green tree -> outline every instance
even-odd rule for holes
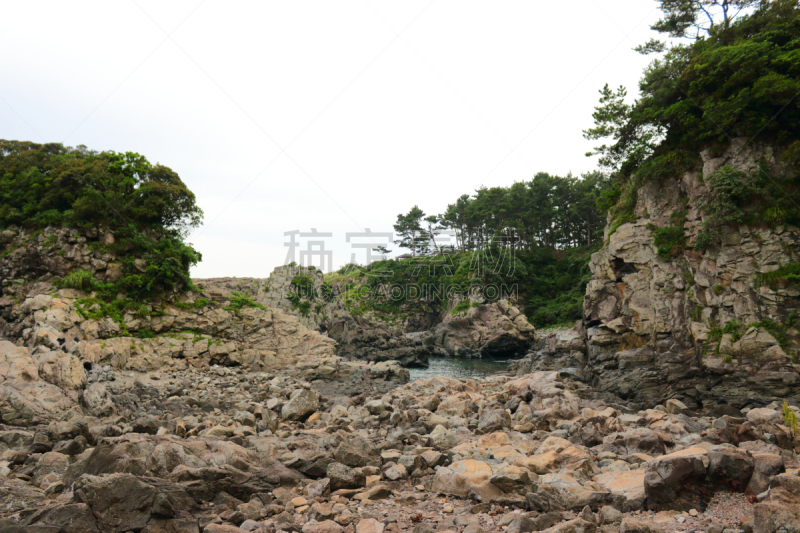
[[[396,223],[393,227],[400,237],[400,239],[393,242],[401,247],[410,249],[413,257],[416,257],[420,248],[424,248],[425,243],[427,239],[424,233],[422,225],[422,220],[425,214],[416,204],[407,214],[398,214]]]
[[[728,29],[733,22],[749,8],[759,5],[766,5],[766,1],[760,0],[659,0],[661,10],[665,15],[650,28],[673,37],[685,37],[697,39],[709,34],[718,27]]]

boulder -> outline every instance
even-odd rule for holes
[[[332,492],[340,489],[353,489],[363,487],[366,481],[365,475],[359,470],[354,469],[340,463],[333,462],[327,467],[327,476],[330,480],[330,489]]]
[[[535,492],[528,493],[526,497],[530,508],[541,512],[571,510],[576,511],[581,510],[587,506],[595,510],[611,503],[613,498],[610,492],[606,491],[601,487],[588,483],[583,485],[576,479],[568,474],[549,474],[539,477]]]
[[[699,491],[707,473],[709,459],[707,450],[702,448],[689,448],[684,450],[663,456],[645,463],[644,487],[648,507],[658,510],[668,508],[687,510],[691,508],[705,509],[704,495]]]
[[[102,531],[117,531],[142,530],[147,524],[152,516],[167,518],[189,517],[196,504],[181,486],[156,478],[138,477],[131,474],[111,474],[102,476],[83,475],[76,481],[73,498],[75,503],[84,503],[90,508],[97,521],[98,528]]]
[[[753,457],[754,464],[753,473],[747,486],[747,492],[754,494],[760,494],[768,489],[773,478],[785,471],[784,459],[781,455],[765,453],[755,453]]]
[[[456,496],[462,498],[470,498],[487,502],[502,496],[502,491],[491,483],[492,469],[488,464],[477,460],[467,459],[453,463],[448,467],[442,467],[437,470],[431,486],[431,491]]]
[[[756,505],[754,511],[754,533],[771,533],[776,532],[795,533],[800,531],[800,476],[786,473],[776,476],[773,481],[769,496],[762,502]]]
[[[619,472],[606,472],[596,477],[597,482],[606,490],[614,494],[624,498],[624,506],[625,510],[633,510],[640,509],[645,499],[645,490],[644,485],[645,469],[632,470]]]
[[[437,425],[429,436],[429,445],[439,450],[445,450],[453,448],[457,444],[458,440],[455,434],[441,425]]]
[[[493,409],[482,412],[478,424],[478,433],[491,433],[511,426],[511,418],[509,413],[503,409]]]
[[[709,464],[708,469],[708,481],[721,488],[725,488],[738,492],[743,492],[747,486],[754,471],[754,459],[746,452],[739,449],[719,448],[708,451]]]
[[[46,382],[39,377],[37,365],[27,348],[17,346],[3,339],[0,343],[0,417],[5,424],[20,426],[30,426],[60,419],[64,413],[76,405],[75,400],[71,398],[59,387]]]
[[[293,420],[301,420],[306,418],[319,409],[319,394],[312,390],[303,388],[293,391],[288,402],[284,404],[281,411],[281,415],[284,419]]]
[[[509,493],[516,493],[524,496],[530,491],[531,485],[531,479],[528,470],[520,467],[511,465],[502,468],[490,477],[490,482],[504,492]]]

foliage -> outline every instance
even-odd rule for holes
[[[767,285],[774,289],[781,283],[800,284],[800,262],[792,262],[781,266],[775,270],[757,275],[755,282],[756,287]]]
[[[313,299],[317,297],[317,294],[314,285],[314,281],[311,276],[303,274],[298,274],[294,276],[290,282],[291,287],[294,289],[294,293],[297,297],[302,298]]]
[[[183,231],[199,224],[202,216],[193,194],[173,171],[161,165],[152,165],[145,157],[135,153],[93,152],[84,147],[68,148],[56,143],[38,144],[27,142],[0,140],[0,228],[13,224],[35,229],[47,226],[68,226],[83,230],[93,229],[112,232],[114,243],[105,244],[93,239],[89,243],[94,250],[109,253],[122,258],[122,275],[117,283],[103,287],[104,297],[108,303],[121,292],[136,300],[162,296],[167,292],[193,288],[188,269],[202,259],[201,255],[183,241]],[[63,286],[82,287],[85,291],[90,281],[84,272],[67,274]]]
[[[601,155],[600,164],[614,175],[616,194],[620,195],[627,183],[636,179],[658,179],[693,168],[699,151],[708,148],[720,151],[734,136],[782,145],[796,142],[796,125],[800,120],[800,107],[796,100],[800,87],[800,6],[792,0],[765,2],[722,0],[660,0],[664,17],[653,28],[675,36],[691,36],[697,39],[690,44],[674,45],[647,67],[639,84],[640,98],[628,105],[624,87],[613,91],[606,85],[601,91],[600,102],[593,116],[596,125],[583,133],[590,140],[610,139],[590,153]],[[789,206],[773,202],[761,210],[770,209],[768,222],[777,223]],[[714,227],[698,239],[701,250],[715,242]],[[644,52],[665,52],[666,45],[651,41],[639,49]],[[608,210],[623,200],[609,195],[601,204]],[[794,146],[785,155],[794,161],[800,161],[800,146]],[[769,189],[762,195],[778,199],[786,196]],[[623,218],[628,211],[622,208],[615,218]]]
[[[454,231],[455,243],[449,246],[433,246],[434,251],[438,249],[463,252],[489,249],[493,246],[523,250],[532,250],[538,247],[569,248],[599,243],[606,218],[596,204],[603,198],[609,184],[604,174],[594,171],[577,178],[571,175],[563,177],[538,172],[530,181],[518,182],[508,187],[479,188],[474,195],[462,195],[439,216],[440,225]]]
[[[111,227],[132,223],[140,227],[157,227],[175,230],[198,225],[203,213],[195,203],[195,198],[175,172],[162,165],[152,165],[145,157],[133,152],[117,153],[112,151],[97,153],[81,147],[73,149],[57,143],[39,144],[28,142],[0,140],[0,227],[16,224],[28,227],[37,227],[69,225],[78,227],[101,226]]]
[[[449,313],[456,315],[467,311],[472,308],[481,305],[477,302],[472,302],[468,299],[464,299],[457,304]]]
[[[569,323],[582,318],[583,299],[587,283],[591,276],[588,266],[590,255],[598,249],[597,245],[561,251],[543,247],[519,251],[513,255],[478,250],[447,255],[443,258],[413,259],[378,261],[360,269],[363,274],[343,295],[343,300],[353,314],[358,315],[371,312],[389,321],[403,316],[414,308],[439,309],[454,295],[465,297],[477,291],[489,301],[503,294],[483,290],[487,287],[506,288],[517,296],[515,304],[521,308],[531,322],[538,327]],[[471,304],[466,297],[451,311],[455,314],[467,310]],[[388,292],[391,287],[408,288],[414,286],[413,291],[401,290],[396,293]]]
[[[399,246],[411,250],[412,256],[416,257],[418,252],[423,254],[427,251],[429,238],[422,225],[422,220],[425,214],[419,207],[415,205],[405,214],[400,213],[397,217],[397,221],[393,227],[400,237],[395,243]]]
[[[682,250],[686,242],[686,236],[683,227],[677,227],[669,226],[660,228],[650,225],[654,235],[654,242],[657,248],[658,255],[664,259],[668,260]]]
[[[231,310],[237,313],[244,307],[251,307],[266,310],[265,306],[254,301],[250,298],[238,292],[234,292],[232,298],[231,296],[229,305],[226,306],[222,309]]]
[[[696,39],[704,35],[709,34],[717,27],[728,28],[732,22],[748,8],[757,4],[762,0],[659,0],[664,17],[651,26],[651,29],[667,34],[673,37],[686,37]]]
[[[87,290],[91,288],[94,282],[92,270],[76,270],[66,275],[60,284],[64,288],[80,290]]]

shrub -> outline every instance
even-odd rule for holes
[[[783,406],[783,418],[786,425],[790,430],[790,434],[792,442],[797,438],[798,434],[798,418],[796,413],[789,407],[788,403],[784,399]]]
[[[90,290],[94,284],[93,273],[89,270],[76,270],[66,275],[61,283],[61,287],[79,290]]]
[[[680,252],[683,248],[686,242],[686,236],[683,227],[665,227],[653,229],[654,238],[654,242],[657,248],[657,252],[660,257],[667,260]]]
[[[774,289],[781,283],[797,284],[800,283],[800,262],[793,262],[782,266],[775,270],[765,273],[761,273],[756,276],[755,285],[757,287],[767,285]]]
[[[265,306],[254,301],[250,298],[238,292],[234,292],[232,297],[230,299],[230,304],[223,309],[227,310],[231,310],[237,312],[244,307],[251,307],[260,309],[264,310],[267,308]]]

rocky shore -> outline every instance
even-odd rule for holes
[[[0,432],[0,531],[15,532],[356,532],[592,532],[795,531],[800,521],[800,467],[795,458],[796,447],[777,405],[740,411],[732,407],[695,413],[675,399],[652,409],[635,410],[623,401],[603,402],[589,386],[551,371],[534,371],[521,376],[466,380],[435,377],[406,384],[365,375],[344,380],[308,379],[294,372],[214,365],[139,371],[100,364],[68,366],[6,341],[1,342],[3,422]],[[58,416],[26,412],[25,393],[61,408]]]

